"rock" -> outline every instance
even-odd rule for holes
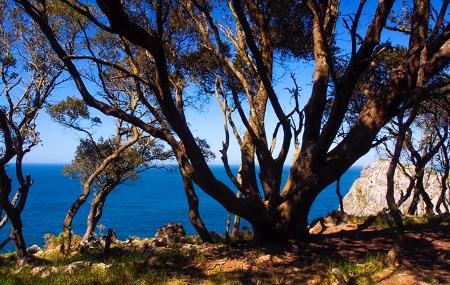
[[[334,210],[326,215],[323,219],[326,227],[333,227],[341,225],[342,223],[346,223],[348,220],[349,216],[347,213],[340,211],[338,211]]]
[[[367,216],[376,215],[387,207],[386,198],[386,175],[389,165],[389,161],[385,160],[377,160],[372,165],[364,167],[359,178],[354,182],[349,191],[343,199],[344,209],[348,214],[356,216]],[[436,173],[430,172],[432,170],[425,170],[424,188],[435,205],[441,192],[440,177]],[[401,192],[406,190],[409,184],[409,179],[398,166],[395,176],[395,190],[394,195],[397,202],[400,197]],[[405,215],[408,208],[411,203],[413,194],[400,206],[400,211]],[[417,209],[417,215],[421,216],[425,214],[425,204],[421,197]],[[404,166],[412,174],[413,170],[411,166]],[[445,210],[441,205],[443,213]]]
[[[349,216],[346,212],[338,211],[334,210],[322,218],[318,218],[312,221],[309,228],[309,234],[319,234],[323,233],[327,230],[327,233],[332,232],[337,232],[348,227],[347,223],[349,220]]]
[[[319,234],[323,233],[326,229],[326,227],[324,223],[323,218],[320,218],[313,221],[312,222],[309,228],[309,233],[312,234]]]
[[[38,276],[38,275],[42,278],[46,278],[50,276],[52,273],[56,273],[58,271],[57,267],[53,266],[52,267],[40,266],[36,266],[38,267],[34,267],[30,270],[30,274],[34,276]],[[21,271],[17,271],[13,273],[16,274]],[[22,268],[19,269],[22,270]]]
[[[30,270],[30,274],[34,276],[38,275],[39,274],[40,274],[47,269],[46,267],[42,266],[38,266],[36,267],[35,267]]]
[[[27,249],[27,253],[33,255],[39,252],[40,250],[41,252],[41,248],[40,247],[36,245],[33,245]]]
[[[268,254],[264,255],[263,255],[257,258],[257,262],[259,263],[263,263],[266,264],[271,261],[272,255]]]
[[[19,268],[14,271],[13,274],[13,275],[17,275],[18,274],[23,270],[26,268],[29,268],[29,265],[25,265],[23,266],[19,266]]]
[[[141,242],[141,243],[134,247],[134,251],[141,253],[145,253],[152,247],[150,242]]]
[[[169,223],[158,230],[155,235],[155,240],[152,242],[157,246],[165,246],[178,243],[184,243],[185,241],[186,234],[182,224],[178,223]]]
[[[103,239],[98,239],[94,237],[92,237],[85,241],[81,242],[79,245],[79,252],[82,253],[94,254],[98,253],[103,252],[104,248],[104,244],[105,244]]]
[[[122,246],[129,247],[135,247],[142,243],[140,242],[143,241],[139,238],[137,237],[129,237],[129,238],[122,242]]]
[[[83,269],[91,266],[92,264],[92,262],[86,261],[76,261],[78,262],[74,262],[64,267],[63,271],[66,273],[70,273],[70,274],[75,272],[81,269]]]
[[[111,267],[113,265],[109,264],[100,263],[97,263],[93,264],[91,268],[95,270],[98,270],[103,271]]]

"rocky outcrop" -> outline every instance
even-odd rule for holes
[[[347,213],[339,211],[334,210],[323,217],[318,218],[312,221],[309,228],[309,234],[328,234],[342,231],[343,230],[351,230],[355,229],[358,225],[353,224],[351,218]]]
[[[155,241],[157,246],[164,246],[172,244],[183,243],[185,242],[186,233],[185,232],[183,225],[179,223],[169,223],[158,230],[155,235]]]
[[[387,207],[386,198],[385,198],[387,186],[386,185],[386,174],[389,165],[389,161],[383,160],[377,160],[372,165],[364,167],[359,178],[354,182],[349,191],[343,200],[344,208],[345,212],[351,215],[360,216],[368,216],[377,214]],[[432,171],[426,171],[424,182],[424,187],[435,206],[441,191],[440,176]],[[398,202],[402,191],[406,191],[409,184],[409,179],[402,171],[399,166],[395,175],[395,197]],[[421,198],[416,212],[419,216],[425,214],[425,204]],[[412,200],[412,194],[400,208],[401,212],[405,214]],[[442,205],[442,211],[446,210]]]

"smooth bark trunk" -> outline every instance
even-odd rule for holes
[[[403,137],[398,137],[397,140],[394,152],[394,155],[391,159],[388,170],[386,174],[387,180],[387,185],[386,200],[389,210],[389,212],[394,222],[395,229],[397,233],[395,237],[395,244],[393,249],[397,258],[402,253],[404,246],[404,228],[403,224],[402,215],[395,200],[394,191],[395,193],[395,183],[394,179],[395,177],[395,173],[399,160],[403,143]],[[396,259],[401,260],[400,257]]]
[[[72,205],[67,213],[63,223],[62,244],[60,250],[63,254],[68,254],[71,248],[72,236],[72,229],[71,227],[73,219],[79,209],[85,202],[90,192],[90,185],[88,186],[85,185],[82,192]]]
[[[231,233],[231,240],[235,241],[236,240],[238,239],[240,228],[240,216],[236,215],[234,216],[233,227]],[[237,193],[237,197],[239,198],[243,195],[242,194],[239,190]]]
[[[199,211],[199,201],[194,189],[193,183],[187,176],[182,174],[183,177],[184,189],[188,201],[189,211],[189,218],[192,224],[196,230],[200,237],[203,242],[208,242],[212,243],[213,241],[206,227],[201,218]]]
[[[102,216],[103,212],[103,207],[106,200],[109,194],[112,191],[113,187],[106,187],[97,193],[92,201],[90,209],[87,220],[87,228],[81,242],[85,242],[94,236],[95,229]]]

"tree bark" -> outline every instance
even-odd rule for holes
[[[425,203],[426,207],[425,211],[427,216],[431,216],[435,214],[433,210],[434,206],[429,196],[426,192],[424,188],[423,182],[424,178],[424,170],[423,168],[415,170],[418,174],[415,187],[413,199],[408,209],[408,214],[411,215],[415,215],[418,205],[421,196]]]
[[[81,242],[85,242],[89,240],[94,235],[95,229],[98,223],[102,216],[104,204],[109,194],[114,188],[114,186],[107,186],[96,194],[91,204],[90,211],[88,215],[87,222],[87,227],[84,235]]]
[[[447,204],[446,199],[446,195],[448,186],[448,182],[450,167],[449,158],[446,144],[441,147],[442,164],[443,168],[443,173],[441,177],[441,192],[437,202],[436,205],[435,209],[438,214],[442,214],[441,207],[441,205],[443,205],[445,209],[446,213],[449,213],[449,207]]]
[[[343,201],[343,197],[340,191],[340,181],[341,177],[339,177],[336,182],[336,192],[339,202],[339,211],[341,212],[345,212],[344,210]]]
[[[4,164],[0,168],[0,205],[5,211],[10,221],[11,225],[10,239],[13,241],[16,249],[16,255],[19,260],[25,259],[28,255],[26,249],[26,244],[23,237],[22,226],[22,222],[19,210],[12,205],[11,204],[7,193],[11,193],[11,180],[8,176],[5,169]]]
[[[73,219],[76,214],[81,206],[83,205],[90,193],[91,187],[92,184],[95,180],[104,170],[109,164],[113,161],[124,151],[138,141],[139,137],[139,133],[136,127],[132,127],[133,135],[131,138],[114,150],[112,154],[103,159],[99,166],[95,170],[86,180],[83,185],[83,191],[72,205],[66,215],[63,225],[63,241],[60,249],[63,254],[68,254],[70,250],[71,246],[72,231],[71,227]]]
[[[236,239],[237,241],[238,237],[240,229],[240,216],[236,215],[234,216],[233,227],[231,233],[231,240],[235,241]],[[239,190],[237,193],[237,197],[240,198],[242,194]]]
[[[63,223],[62,242],[60,250],[63,254],[68,254],[71,248],[72,236],[72,229],[71,227],[73,219],[76,214],[81,206],[83,205],[90,193],[90,184],[88,185],[84,184],[82,192],[72,205],[67,213]]]
[[[404,195],[402,194],[400,198],[397,202],[397,207],[400,207],[411,195],[413,191],[415,184],[415,178],[413,177],[409,177],[410,181],[408,186]]]
[[[201,218],[199,211],[199,201],[197,196],[191,179],[182,173],[184,188],[185,193],[188,201],[189,209],[189,218],[192,224],[198,233],[200,237],[203,242],[208,242],[212,243],[213,241],[206,227]]]
[[[404,229],[403,224],[402,215],[395,200],[394,194],[395,188],[395,173],[399,160],[403,144],[404,136],[404,132],[399,130],[399,136],[398,134],[393,156],[390,161],[388,170],[386,174],[387,180],[387,186],[386,199],[390,214],[394,222],[395,228],[397,233],[395,238],[394,253],[398,256],[403,251],[404,245]]]

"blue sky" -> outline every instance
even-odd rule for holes
[[[27,163],[67,163],[71,161],[76,147],[80,138],[80,134],[65,128],[52,121],[46,113],[42,112],[37,119],[42,143],[33,150],[26,158]],[[223,118],[218,105],[213,97],[200,112],[192,110],[187,113],[188,120],[194,134],[207,140],[217,157],[212,163],[220,163],[220,156],[218,150],[222,148],[221,142],[224,137],[223,126]],[[277,65],[274,73],[275,87],[281,103],[285,110],[291,109],[291,102],[289,93],[284,88],[293,86],[289,75],[294,72],[301,87],[301,96],[303,105],[309,96],[311,89],[312,72],[314,67],[313,62],[295,61],[288,60],[282,65]],[[368,0],[360,22],[359,33],[363,36],[375,10],[377,0]],[[96,132],[97,136],[108,136],[113,130],[113,119],[105,117],[95,110],[91,110],[92,114],[100,117],[104,123]],[[77,91],[71,82],[62,87],[58,88],[51,100],[56,102],[70,95],[79,96]],[[350,39],[347,31],[342,28],[342,17],[338,24],[336,40],[339,47],[345,50],[350,48]],[[383,40],[389,40],[396,44],[407,44],[407,39],[398,33],[383,31]],[[237,144],[232,139],[228,155],[231,164],[238,164],[240,159]],[[348,1],[342,1],[341,15],[347,15],[355,12],[359,1]],[[267,130],[272,130],[277,121],[273,113],[268,111],[266,120]],[[375,159],[375,151],[370,152],[355,164],[362,165],[369,163]],[[401,0],[396,2],[395,10],[399,9]],[[290,164],[291,160],[289,157],[285,163]],[[436,6],[440,1],[432,1]],[[272,136],[270,131],[267,136]]]

